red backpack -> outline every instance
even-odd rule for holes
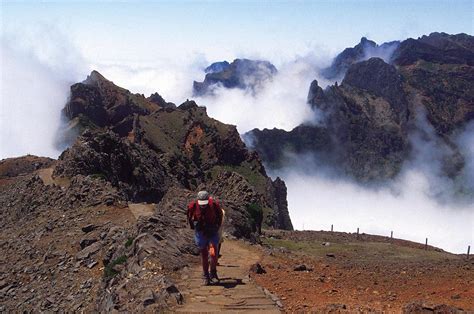
[[[203,211],[196,200],[191,202],[188,206],[188,219],[190,223],[196,221],[200,223],[201,227],[212,226],[219,226],[220,221],[222,215],[221,214],[220,206],[218,202],[212,198],[209,198],[209,203],[207,208]]]

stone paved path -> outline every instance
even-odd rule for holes
[[[259,254],[248,248],[246,244],[236,241],[227,241],[223,243],[222,252],[222,257],[219,262],[218,273],[221,280],[219,284],[208,286],[202,286],[201,272],[201,267],[197,265],[184,271],[181,279],[178,283],[178,287],[184,297],[184,304],[173,310],[179,312],[198,312],[202,313],[211,312],[230,312],[237,313],[248,312],[271,313],[280,313],[280,309],[272,299],[264,293],[262,289],[249,279],[249,270],[251,265],[259,261]]]

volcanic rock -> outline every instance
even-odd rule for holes
[[[255,263],[257,264],[252,265],[250,271],[251,271],[257,274],[265,274],[266,272],[266,271],[262,266],[260,263]]]
[[[391,51],[392,53],[400,43],[396,41],[385,43],[379,46],[375,42],[363,37],[362,37],[359,43],[355,46],[351,48],[347,48],[336,57],[330,66],[322,71],[322,75],[329,79],[342,78],[348,69],[354,64],[368,59],[373,56],[378,57],[385,57],[385,59],[390,59]]]
[[[262,85],[266,81],[272,78],[277,72],[277,70],[274,65],[267,61],[252,60],[244,59],[235,59],[232,63],[222,62],[214,63],[205,69],[206,75],[203,82],[198,82],[194,81],[193,86],[193,90],[194,96],[200,96],[208,94],[213,94],[213,90],[217,85],[221,85],[226,88],[237,88],[245,90],[248,89],[255,93]]]
[[[410,156],[412,149],[408,135],[415,130],[425,131],[432,126],[436,132],[435,139],[447,152],[445,156],[439,156],[443,161],[442,169],[447,176],[454,178],[462,172],[465,166],[464,157],[453,139],[474,117],[474,92],[472,83],[474,76],[473,56],[474,38],[466,34],[450,35],[442,33],[434,33],[417,39],[412,39],[386,46],[394,49],[391,65],[380,58],[371,58],[364,51],[376,48],[375,43],[364,39],[356,47],[347,49],[336,58],[332,74],[346,72],[342,84],[321,88],[316,80],[311,83],[307,101],[322,119],[321,123],[301,125],[289,132],[282,130],[253,130],[246,134],[245,138],[271,168],[278,168],[301,163],[301,156],[305,156],[306,168],[325,166],[337,174],[349,175],[360,181],[377,181],[393,178],[399,173],[405,160]],[[420,122],[426,113],[427,126]]]

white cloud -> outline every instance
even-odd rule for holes
[[[351,182],[337,179],[333,179],[315,174],[311,175],[293,171],[285,173],[279,173],[286,182],[288,189],[288,199],[291,218],[295,229],[318,230],[330,230],[330,225],[334,225],[335,231],[355,232],[359,227],[361,232],[390,236],[390,231],[394,231],[394,237],[423,243],[427,236],[429,244],[457,253],[465,253],[467,246],[473,244],[474,216],[474,205],[457,206],[453,204],[440,204],[426,192],[429,186],[428,178],[422,173],[412,170],[404,174],[399,180],[394,190],[389,187],[385,187],[378,189],[365,188]]]
[[[310,84],[316,77],[321,64],[327,65],[328,61],[319,59],[312,55],[291,60],[283,63],[277,67],[279,72],[270,80],[266,81],[255,95],[251,91],[238,89],[228,89],[218,86],[214,91],[216,95],[210,96],[197,97],[196,102],[207,107],[209,115],[223,122],[236,125],[241,134],[256,128],[277,128],[290,130],[302,123],[314,120],[314,113],[307,103],[307,97]],[[318,79],[323,86],[330,83],[322,79]]]
[[[0,158],[31,154],[47,156],[56,158],[60,153],[54,144],[55,135],[60,123],[60,112],[67,100],[70,85],[74,76],[72,69],[77,69],[79,64],[74,64],[71,57],[74,53],[74,48],[70,54],[65,47],[65,41],[53,36],[54,31],[46,32],[44,37],[37,33],[33,36],[1,37],[1,90],[0,119],[2,126],[2,131],[0,135]]]

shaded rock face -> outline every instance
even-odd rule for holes
[[[200,188],[206,190],[219,200],[226,213],[225,225],[228,232],[237,237],[249,237],[258,228],[258,224],[262,225],[263,215],[263,208],[261,207],[261,212],[253,214],[247,209],[253,204],[265,204],[264,197],[255,190],[244,177],[234,172],[223,172],[212,182]]]
[[[388,101],[394,111],[398,114],[400,119],[406,119],[407,113],[407,103],[404,90],[403,89],[403,79],[394,66],[389,65],[379,58],[372,58],[367,61],[360,62],[351,67],[345,76],[342,85],[349,85],[358,89],[366,91],[375,96],[383,98]]]
[[[269,198],[276,203],[271,207],[277,209],[273,211],[273,223],[275,228],[287,230],[293,230],[293,226],[289,215],[287,197],[287,190],[285,182],[278,177],[268,186],[269,192],[268,192],[272,197]]]
[[[267,61],[252,60],[244,59],[235,59],[230,65],[227,61],[214,63],[205,69],[206,76],[203,82],[198,82],[194,81],[193,86],[193,92],[194,96],[211,95],[213,94],[213,90],[217,85],[221,85],[226,88],[236,88],[256,92],[259,87],[261,87],[262,83],[272,78],[277,72],[277,70],[274,65]]]
[[[221,61],[223,62],[217,62],[213,63],[206,68],[205,69],[204,71],[206,74],[211,73],[215,73],[222,72],[227,69],[230,65],[230,63],[226,61]]]
[[[394,52],[393,59],[394,64],[405,66],[415,63],[420,60],[434,63],[447,64],[466,64],[470,66],[474,66],[474,50],[472,36],[465,34],[449,35],[445,33],[433,33],[428,36],[423,36],[417,39],[408,39],[402,42],[396,51]]]
[[[362,181],[374,181],[392,178],[398,174],[404,161],[410,156],[411,148],[409,133],[413,130],[427,128],[419,123],[420,115],[425,112],[429,124],[433,126],[440,142],[452,152],[448,158],[444,158],[443,168],[448,176],[455,177],[463,169],[464,161],[451,137],[474,118],[474,92],[472,84],[474,80],[471,58],[473,52],[473,37],[465,34],[453,35],[434,33],[416,40],[410,39],[397,44],[390,64],[379,58],[371,58],[365,61],[356,61],[367,47],[374,47],[375,43],[366,40],[340,54],[333,64],[347,64],[347,70],[342,83],[322,89],[316,80],[312,82],[308,95],[308,103],[324,117],[323,122],[316,125],[301,125],[289,132],[281,130],[253,130],[245,136],[269,166],[276,168],[295,164],[295,156],[309,156],[318,161],[319,165],[327,165]]]
[[[293,157],[297,155],[304,154],[311,152],[320,152],[319,159],[325,159],[329,162],[330,151],[334,144],[326,127],[317,126],[301,125],[289,132],[279,129],[262,129],[264,130],[255,129],[245,134],[244,139],[248,142],[251,147],[255,147],[261,157],[270,168],[280,168],[294,162]]]
[[[66,117],[70,120],[78,119],[83,126],[90,126],[89,122],[99,127],[118,124],[134,114],[147,114],[159,108],[157,104],[148,100],[142,95],[130,93],[128,90],[118,87],[106,79],[97,71],[93,71],[83,83],[78,83],[71,86],[71,91],[70,100],[66,105],[63,111]]]
[[[89,175],[103,178],[110,182],[133,201],[139,202],[144,201],[155,202],[160,200],[169,185],[170,179],[168,178],[157,154],[145,146],[124,141],[113,132],[86,131],[78,139],[73,146],[61,154],[55,168],[54,175],[64,177],[73,177],[77,175]]]
[[[146,99],[151,102],[156,104],[162,108],[168,108],[175,109],[176,107],[176,105],[175,104],[170,102],[166,102],[162,96],[155,92]]]
[[[276,178],[274,181],[269,178],[266,179],[266,183],[265,190],[258,190],[253,187],[246,178],[234,172],[223,172],[212,182],[202,186],[201,189],[205,189],[222,201],[222,206],[225,208],[227,215],[226,225],[230,233],[237,237],[247,237],[258,228],[265,226],[279,229],[294,230],[289,216],[287,198],[287,192],[285,183],[280,178]]]
[[[331,66],[323,70],[321,74],[328,79],[334,79],[342,77],[351,66],[352,65],[358,62],[366,60],[372,57],[378,57],[382,58],[387,62],[389,62],[392,54],[399,44],[400,42],[396,41],[385,43],[379,46],[375,42],[363,37],[357,45],[351,48],[347,48],[336,57],[332,63]]]

